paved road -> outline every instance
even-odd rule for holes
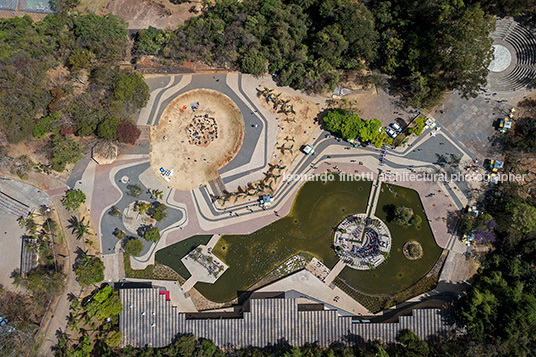
[[[68,271],[64,293],[58,299],[56,305],[52,306],[53,316],[44,330],[45,334],[43,341],[38,351],[38,356],[50,356],[54,354],[52,348],[56,345],[58,340],[56,336],[58,331],[66,331],[68,320],[67,320],[70,313],[70,302],[68,297],[71,293],[78,297],[81,295],[81,288],[76,280],[76,276],[73,267],[76,257],[76,252],[80,250],[84,250],[84,244],[83,240],[77,240],[75,236],[67,227],[69,224],[68,220],[74,215],[67,211],[61,203],[61,195],[57,195],[52,197],[64,234],[68,251],[68,255],[63,262],[59,256],[60,264],[64,264],[68,267]],[[77,213],[75,216],[79,218]]]
[[[154,202],[155,200],[150,198],[150,196],[147,192],[150,187],[146,187],[138,177],[150,167],[150,162],[144,163],[122,169],[117,172],[114,177],[114,181],[117,183],[122,195],[121,200],[114,205],[122,212],[129,204],[139,200],[141,201]],[[100,223],[100,232],[102,244],[102,254],[113,254],[115,247],[119,241],[113,234],[114,230],[118,228],[126,232],[127,234],[134,235],[126,230],[121,217],[113,217],[105,212]],[[167,217],[162,221],[155,224],[161,232],[183,219],[183,212],[172,207],[167,207]],[[143,192],[137,197],[132,197],[127,194],[128,190],[127,185],[137,185],[142,188]],[[141,239],[144,245],[144,250],[142,255],[146,253],[155,244]],[[125,175],[130,180],[128,184],[124,184],[120,182]]]
[[[180,95],[189,91],[197,89],[210,89],[218,91],[228,96],[238,107],[244,119],[244,138],[241,148],[231,162],[219,170],[220,175],[244,165],[250,162],[258,142],[264,140],[264,154],[267,150],[267,120],[260,111],[254,112],[242,100],[227,83],[227,73],[220,74],[197,74],[192,76],[192,81],[187,85],[177,91],[165,99],[161,101],[167,91],[164,90],[158,93],[154,101],[153,108],[150,113],[147,122],[148,125],[158,125],[159,120],[164,110],[170,102]],[[147,81],[151,88],[164,88],[169,85],[167,80],[158,77],[156,78],[149,78]],[[170,88],[180,83],[182,76],[174,76]],[[263,156],[265,160],[252,170],[257,170],[263,168],[266,164],[266,155]],[[242,75],[239,75],[239,89],[244,97],[248,98],[243,91],[241,85],[241,81]],[[256,104],[247,99],[251,106],[256,107]]]

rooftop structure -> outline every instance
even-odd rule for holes
[[[451,337],[454,333],[454,326],[451,309],[430,309],[414,310],[412,316],[401,316],[398,323],[366,323],[357,321],[352,317],[341,317],[335,310],[313,309],[306,309],[298,303],[296,299],[252,299],[240,314],[230,313],[226,316],[216,316],[212,313],[199,313],[193,319],[184,313],[178,313],[176,308],[160,294],[160,290],[155,288],[144,289],[123,289],[119,291],[124,310],[120,315],[120,330],[123,335],[121,346],[131,345],[135,347],[149,346],[156,347],[166,346],[172,342],[176,336],[193,333],[196,337],[209,339],[222,348],[264,347],[268,345],[277,345],[287,342],[294,347],[316,342],[319,346],[326,347],[337,341],[350,345],[364,345],[369,341],[379,340],[385,343],[393,343],[400,330],[411,329],[421,338],[437,340],[441,337]],[[204,314],[211,318],[202,318]]]

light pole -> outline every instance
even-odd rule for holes
[[[47,205],[45,210],[46,214],[46,220],[49,231],[49,235],[51,240],[52,245],[53,255],[55,270],[57,273],[57,265],[55,253],[54,242],[53,238],[53,234],[50,227],[48,214],[51,210]]]

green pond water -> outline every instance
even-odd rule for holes
[[[173,269],[186,279],[188,279],[191,275],[190,273],[181,261],[182,258],[199,245],[206,245],[209,241],[212,235],[197,235],[199,236],[194,236],[187,239],[164,248],[156,252],[155,256],[155,260],[160,263],[167,265]]]
[[[368,198],[372,185],[370,181],[342,182],[337,180],[330,182],[306,182],[297,194],[289,215],[249,235],[223,235],[212,251],[230,267],[214,284],[198,283],[194,286],[208,299],[217,302],[226,302],[232,300],[241,292],[249,288],[286,260],[296,254],[302,252],[308,253],[320,260],[329,268],[333,267],[338,259],[332,247],[334,229],[346,217],[353,214],[365,212]],[[393,195],[383,183],[375,215],[386,223],[392,233],[392,247],[390,258],[373,271],[359,271],[346,267],[339,276],[351,286],[364,293],[382,295],[395,293],[411,286],[426,274],[436,262],[442,250],[435,242],[418,194],[413,190],[392,185],[390,186],[398,195]],[[156,260],[171,267],[187,279],[190,275],[179,260],[199,244],[206,244],[211,236],[196,236],[165,248],[156,253]],[[424,219],[420,227],[400,227],[389,222],[392,206],[408,206]],[[424,255],[422,259],[411,261],[405,258],[402,252],[402,246],[409,240],[415,240],[423,246]]]
[[[299,191],[289,215],[249,235],[230,235],[222,236],[213,250],[214,253],[231,267],[213,284],[199,283],[194,286],[209,300],[223,302],[231,300],[237,296],[237,292],[245,290],[254,284],[279,265],[290,257],[300,252],[306,252],[316,257],[331,269],[338,259],[332,247],[334,228],[348,215],[365,212],[371,183],[367,181],[351,182],[342,182],[337,180],[330,182],[313,181],[305,183]]]

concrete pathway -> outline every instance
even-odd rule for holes
[[[299,156],[288,170],[288,174],[317,174],[325,172],[333,166],[339,166],[342,171],[348,173],[370,174],[369,179],[378,181],[370,194],[367,213],[374,215],[379,195],[382,190],[393,188],[392,183],[417,190],[420,195],[437,243],[444,248],[460,251],[461,247],[447,225],[448,214],[464,207],[471,198],[471,187],[465,182],[420,182],[408,180],[381,181],[377,174],[380,168],[385,172],[402,175],[411,171],[407,167],[413,167],[423,172],[434,173],[442,170],[436,163],[438,155],[458,155],[462,160],[473,160],[472,154],[443,129],[433,139],[426,130],[420,138],[411,138],[408,147],[390,150],[382,166],[380,165],[381,151],[372,147],[352,147],[349,143],[336,141],[326,137],[327,132],[317,127],[308,143],[314,145],[316,154],[312,156]],[[259,106],[255,91],[258,86],[277,87],[269,78],[256,79],[250,76],[233,73],[225,74],[221,73],[163,77],[148,79],[151,96],[150,105],[139,113],[138,124],[156,125],[163,110],[175,97],[186,91],[197,88],[209,88],[222,91],[238,104],[246,122],[258,123],[263,132],[247,132],[241,154],[220,172],[226,187],[260,178],[269,160],[277,132],[277,121],[272,120],[274,115]],[[154,262],[154,251],[197,234],[215,234],[207,246],[215,246],[220,234],[248,234],[278,219],[274,211],[283,217],[289,213],[295,196],[303,183],[288,181],[280,184],[274,193],[272,207],[266,211],[255,206],[253,201],[229,204],[223,209],[211,202],[213,193],[208,185],[189,192],[183,192],[165,188],[166,204],[182,213],[182,218],[165,228],[160,243],[147,248],[144,256],[131,261],[133,267],[140,269]],[[137,174],[134,166],[148,161],[148,155],[128,155],[119,158],[118,162],[108,167],[93,167],[88,163],[81,185],[92,185],[91,214],[93,219],[100,222],[104,219],[106,209],[120,201],[123,189],[119,187],[117,174],[122,170],[145,186],[155,186],[159,182],[149,170]],[[325,98],[313,97],[285,88],[280,89],[286,92],[316,102],[322,108],[325,104]],[[116,267],[119,257],[113,257],[106,265]],[[111,280],[121,276],[120,269],[110,274]],[[99,223],[98,227],[101,238],[105,235],[103,224]],[[424,198],[431,192],[437,193],[433,200]],[[115,242],[110,241],[102,248],[112,248]],[[185,285],[187,289],[192,284],[193,280]]]
[[[255,291],[259,293],[268,292],[285,292],[285,298],[293,298],[304,299],[304,301],[297,301],[300,303],[313,302],[325,304],[326,309],[337,309],[341,315],[367,315],[372,314],[367,309],[337,287],[331,288],[323,282],[317,278],[310,272],[306,270],[301,270],[297,272],[259,289]]]
[[[59,298],[54,306],[50,306],[53,312],[52,318],[44,329],[44,336],[43,341],[37,353],[38,356],[50,356],[54,354],[53,348],[58,342],[56,335],[57,331],[65,332],[67,329],[68,317],[70,313],[70,305],[69,294],[73,294],[79,299],[81,292],[81,288],[77,281],[73,266],[76,259],[76,252],[79,250],[85,251],[84,240],[77,240],[75,236],[68,227],[69,223],[68,221],[73,214],[68,212],[61,203],[62,195],[55,195],[52,199],[62,227],[68,251],[68,255],[62,263],[66,265],[68,269],[64,293]],[[78,214],[74,214],[78,219]]]
[[[324,279],[324,283],[328,286],[330,286],[335,279],[342,271],[346,266],[346,264],[341,260],[339,260],[336,264],[331,270],[327,277]]]

